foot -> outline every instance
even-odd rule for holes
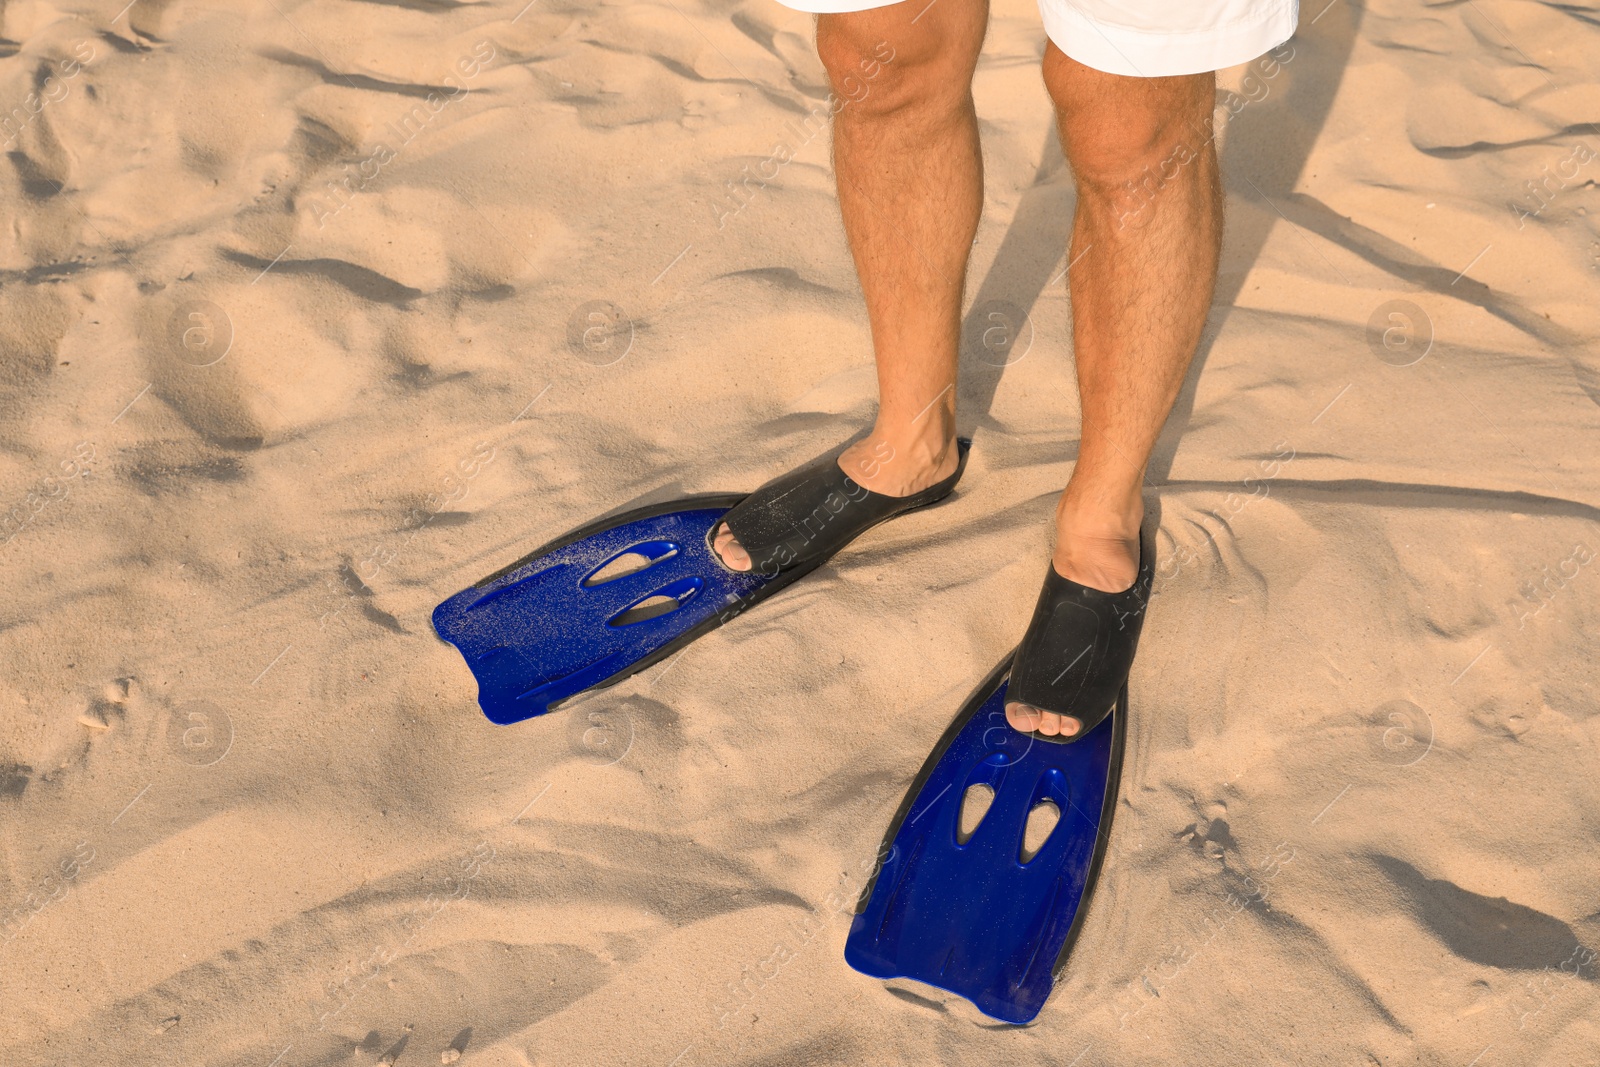
[[[1070,506],[1066,494],[1057,513],[1057,539],[1051,562],[1056,573],[1078,584],[1113,594],[1130,588],[1137,577],[1139,565],[1139,531],[1143,516],[1142,500],[1111,511]],[[1008,722],[1019,731],[1040,733],[1049,736],[1074,737],[1083,727],[1078,719],[1070,715],[1042,710],[1021,702],[1008,702],[1005,709]]]
[[[942,441],[915,439],[896,442],[876,431],[853,444],[840,455],[837,465],[863,488],[884,496],[903,497],[919,492],[951,476],[959,464],[960,453],[953,436]],[[713,540],[713,549],[725,565],[734,571],[749,571],[753,565],[751,558],[726,524],[720,524]]]

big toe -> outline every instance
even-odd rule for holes
[[[1023,732],[1037,732],[1046,736],[1075,736],[1081,727],[1079,721],[1072,716],[1041,710],[1020,702],[1009,702],[1005,709],[1008,722],[1013,728]]]
[[[1005,705],[1005,714],[1010,725],[1018,731],[1031,733],[1039,729],[1042,713],[1029,705],[1017,702],[1010,702]]]
[[[713,542],[713,549],[726,567],[736,571],[749,571],[753,564],[748,554],[727,525],[723,523],[719,527]]]

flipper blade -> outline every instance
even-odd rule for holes
[[[654,663],[805,573],[791,570],[775,576],[729,571],[712,554],[708,535],[741,495],[719,495],[693,498],[637,509],[577,530],[444,601],[432,613],[436,633],[459,650],[479,683],[479,706],[494,723],[512,723],[546,713],[562,701],[588,689],[611,684]],[[645,568],[601,584],[585,585],[586,578],[635,546],[651,561]],[[627,611],[657,594],[680,601],[676,610],[635,621],[621,620]]]
[[[1114,712],[1082,738],[1069,743],[1014,731],[1003,716],[1009,658],[978,688],[936,746],[891,823],[881,853],[885,860],[860,901],[845,948],[846,961],[859,972],[882,978],[907,977],[964,996],[990,1017],[1017,1024],[1030,1022],[1043,1006],[1079,932],[1108,839],[1126,732],[1127,700],[1124,688]],[[1020,847],[1030,806],[1046,799],[1060,807],[1059,822],[1030,861],[1021,860]],[[964,789],[975,780],[994,784],[996,792],[982,821],[967,841],[960,842],[956,829]]]

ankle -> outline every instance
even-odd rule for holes
[[[898,472],[905,478],[933,472],[950,464],[950,458],[958,452],[952,427],[948,430],[938,425],[925,429],[920,427],[915,430],[892,432],[879,424],[862,443],[866,446],[865,460],[869,458],[883,469]]]
[[[923,490],[950,476],[959,462],[959,453],[953,439],[943,442],[919,436],[897,441],[888,439],[876,431],[849,447],[840,458],[839,465],[842,470],[867,489],[889,496],[903,496]]]
[[[1052,567],[1058,574],[1079,584],[1108,593],[1119,593],[1131,587],[1137,578],[1140,559],[1140,549],[1137,533],[1131,538],[1119,535],[1091,533],[1077,530],[1059,530],[1051,559]]]
[[[1143,498],[1138,491],[1111,493],[1076,493],[1070,485],[1058,504],[1055,518],[1058,537],[1074,540],[1137,543],[1144,516]]]
[[[1144,507],[1137,486],[1112,491],[1089,492],[1081,485],[1070,485],[1060,500],[1056,514],[1056,540],[1052,556],[1052,565],[1057,573],[1080,584],[1109,593],[1120,592],[1130,587],[1137,577],[1140,551],[1139,543]]]

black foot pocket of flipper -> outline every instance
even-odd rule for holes
[[[1080,725],[1075,735],[1049,738],[1062,741],[1083,737],[1108,715],[1127,679],[1134,658],[1151,591],[1155,558],[1153,539],[1148,529],[1140,530],[1140,563],[1134,583],[1126,590],[1113,594],[1090,588],[1059,575],[1050,565],[1033,617],[1017,653],[1009,686],[1009,700],[1077,719]]]
[[[885,496],[861,486],[838,466],[838,458],[851,442],[841,445],[820,457],[763,485],[727,514],[723,520],[750,558],[753,572],[770,576],[799,567],[819,565],[872,526],[942,499],[952,491],[963,474],[970,448],[970,440],[958,439],[959,458],[955,473],[926,489],[904,497]]]

